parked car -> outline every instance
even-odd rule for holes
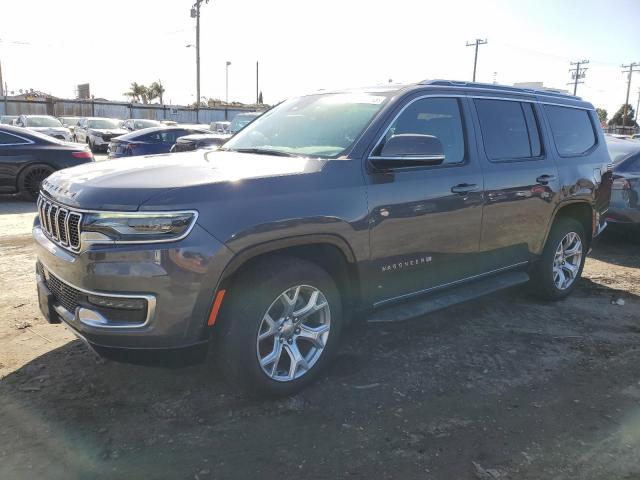
[[[234,117],[230,123],[229,127],[229,131],[232,135],[236,133],[250,123],[263,114],[263,112],[247,112],[238,114]]]
[[[153,154],[168,153],[179,137],[194,134],[210,133],[207,128],[182,126],[175,127],[161,126],[134,131],[113,139],[109,145],[107,152],[110,158]]]
[[[218,121],[216,122],[211,122],[210,126],[210,130],[215,133],[222,134],[229,134],[230,132],[230,128],[231,122],[225,121]]]
[[[88,144],[91,151],[107,150],[109,144],[112,139],[129,132],[119,126],[119,120],[110,118],[90,117],[80,119],[74,131],[74,141]]]
[[[611,184],[610,159],[594,106],[571,95],[465,82],[427,81],[418,84],[341,92],[324,92],[287,100],[241,130],[220,149],[140,158],[135,162],[108,161],[58,172],[43,183],[41,204],[45,209],[33,230],[37,248],[39,300],[44,315],[52,322],[63,321],[103,355],[149,350],[157,357],[162,349],[204,352],[212,344],[222,369],[232,381],[253,392],[288,396],[314,380],[336,352],[343,326],[366,316],[371,321],[397,321],[526,282],[539,297],[552,300],[564,299],[574,289],[593,239],[604,229]],[[78,242],[62,247],[51,233],[49,209],[56,207],[81,215],[75,231]]]
[[[55,171],[93,161],[93,155],[84,147],[69,143],[64,143],[48,135],[14,126],[0,125],[0,193],[20,193],[24,196],[33,199],[37,198],[41,182]]]
[[[160,123],[164,125],[171,126],[177,126],[178,124],[178,122],[171,120],[161,120]]]
[[[58,117],[58,119],[62,124],[65,127],[69,129],[71,133],[73,139],[73,135],[75,128],[75,127],[80,119],[80,117],[70,116],[61,116],[63,117]]]
[[[231,136],[228,134],[213,134],[200,134],[188,135],[178,138],[170,150],[171,153],[178,152],[192,151],[204,148],[210,148],[217,147],[224,144]]]
[[[640,142],[633,142],[611,138],[607,138],[607,146],[613,163],[613,181],[610,207],[607,213],[607,221],[617,229],[640,229]]]
[[[159,121],[147,119],[128,119],[123,122],[122,128],[123,128],[129,131],[133,131],[142,129],[147,128],[162,126],[162,125]]]
[[[4,115],[0,117],[0,124],[5,125],[14,125],[18,118],[18,116],[16,115]]]
[[[63,126],[61,122],[55,117],[47,115],[20,115],[15,124],[17,126],[25,128],[45,134],[63,141],[71,141],[72,139],[71,131],[67,128]]]

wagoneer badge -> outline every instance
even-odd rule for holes
[[[431,262],[433,258],[430,256],[423,257],[419,257],[414,259],[408,260],[403,261],[385,265],[381,267],[382,272],[386,272],[394,270],[400,270],[400,269],[412,267]]]

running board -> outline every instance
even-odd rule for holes
[[[366,320],[371,323],[400,321],[430,313],[450,306],[474,299],[511,287],[523,284],[529,281],[529,275],[524,271],[510,271],[466,283],[453,287],[436,291],[375,311]]]

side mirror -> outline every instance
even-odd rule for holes
[[[369,157],[375,167],[384,170],[396,168],[439,165],[444,161],[445,157],[443,148],[440,140],[436,137],[431,135],[415,134],[398,134],[390,137],[384,145],[378,156]]]

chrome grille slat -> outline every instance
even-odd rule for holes
[[[82,219],[82,213],[71,210],[48,199],[42,195],[40,195],[37,203],[39,216],[42,229],[46,236],[55,243],[65,248],[76,252],[80,250],[80,238]]]

